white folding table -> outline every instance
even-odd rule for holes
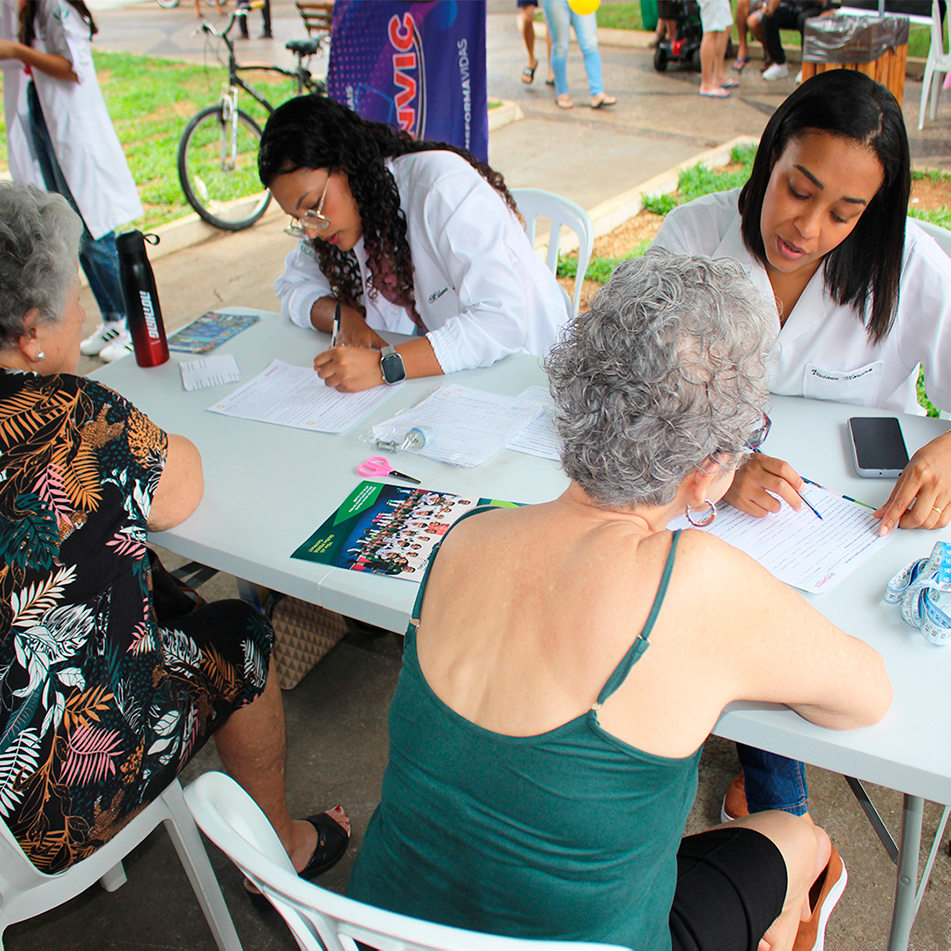
[[[207,413],[206,408],[241,384],[184,392],[177,363],[195,357],[176,353],[161,368],[141,369],[130,356],[91,374],[127,397],[164,429],[190,437],[202,452],[206,493],[197,511],[182,525],[154,536],[154,541],[179,555],[389,630],[404,632],[417,588],[405,580],[334,568],[289,557],[319,526],[361,481],[355,466],[379,450],[366,437],[370,424],[418,402],[440,379],[411,380],[393,389],[391,398],[345,436],[328,435]],[[928,555],[938,539],[951,540],[951,532],[899,532],[894,541],[832,591],[808,598],[827,618],[883,653],[895,688],[895,701],[879,726],[844,733],[818,728],[783,706],[759,703],[733,703],[717,722],[716,734],[903,792],[904,810],[898,874],[889,951],[905,949],[920,897],[916,890],[923,799],[951,804],[951,745],[944,740],[951,717],[951,651],[932,646],[901,620],[898,610],[881,602],[887,580],[907,561]],[[764,451],[787,460],[803,475],[837,492],[877,505],[888,496],[891,482],[856,478],[851,467],[846,425],[848,415],[879,415],[876,411],[835,403],[774,396],[770,413],[774,424]],[[425,488],[528,503],[550,500],[566,488],[567,480],[556,463],[506,449],[482,466],[465,470],[404,452],[389,461],[420,480]],[[256,312],[262,320],[215,351],[235,355],[245,383],[276,358],[307,366],[328,338],[298,327],[276,314]],[[545,379],[536,357],[512,356],[489,368],[453,374],[453,382],[511,396]],[[903,416],[902,425],[910,453],[949,425],[944,421]]]

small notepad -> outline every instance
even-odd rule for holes
[[[240,373],[234,357],[230,355],[218,355],[180,364],[180,368],[184,387],[186,391],[200,389],[240,381]]]

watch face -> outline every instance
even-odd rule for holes
[[[381,367],[383,373],[384,379],[387,384],[394,384],[403,381],[406,376],[405,369],[401,355],[395,350],[389,353],[386,353],[382,356]]]

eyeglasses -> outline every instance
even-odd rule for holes
[[[299,219],[293,220],[284,230],[285,234],[298,239],[307,239],[311,236],[307,232],[318,232],[326,230],[331,224],[330,220],[323,215],[322,211],[330,179],[329,173],[316,208],[308,209]]]
[[[771,420],[767,414],[763,411],[761,425],[754,430],[748,438],[745,449],[750,452],[756,452],[766,440],[771,427]]]
[[[766,439],[771,427],[771,418],[763,411],[761,424],[750,433],[744,446],[739,452],[723,450],[719,450],[710,457],[711,461],[720,468],[728,470],[734,470],[742,464],[746,455],[757,452]],[[717,456],[721,451],[733,457],[733,461],[729,465],[719,460]]]

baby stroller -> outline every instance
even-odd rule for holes
[[[662,72],[666,70],[669,63],[689,66],[699,72],[701,68],[700,49],[703,33],[700,16],[699,4],[694,0],[657,0],[658,19],[675,21],[677,25],[676,39],[672,39],[668,36],[660,42],[655,50],[653,62],[655,70]],[[733,46],[731,38],[728,42],[727,58],[733,58]]]

